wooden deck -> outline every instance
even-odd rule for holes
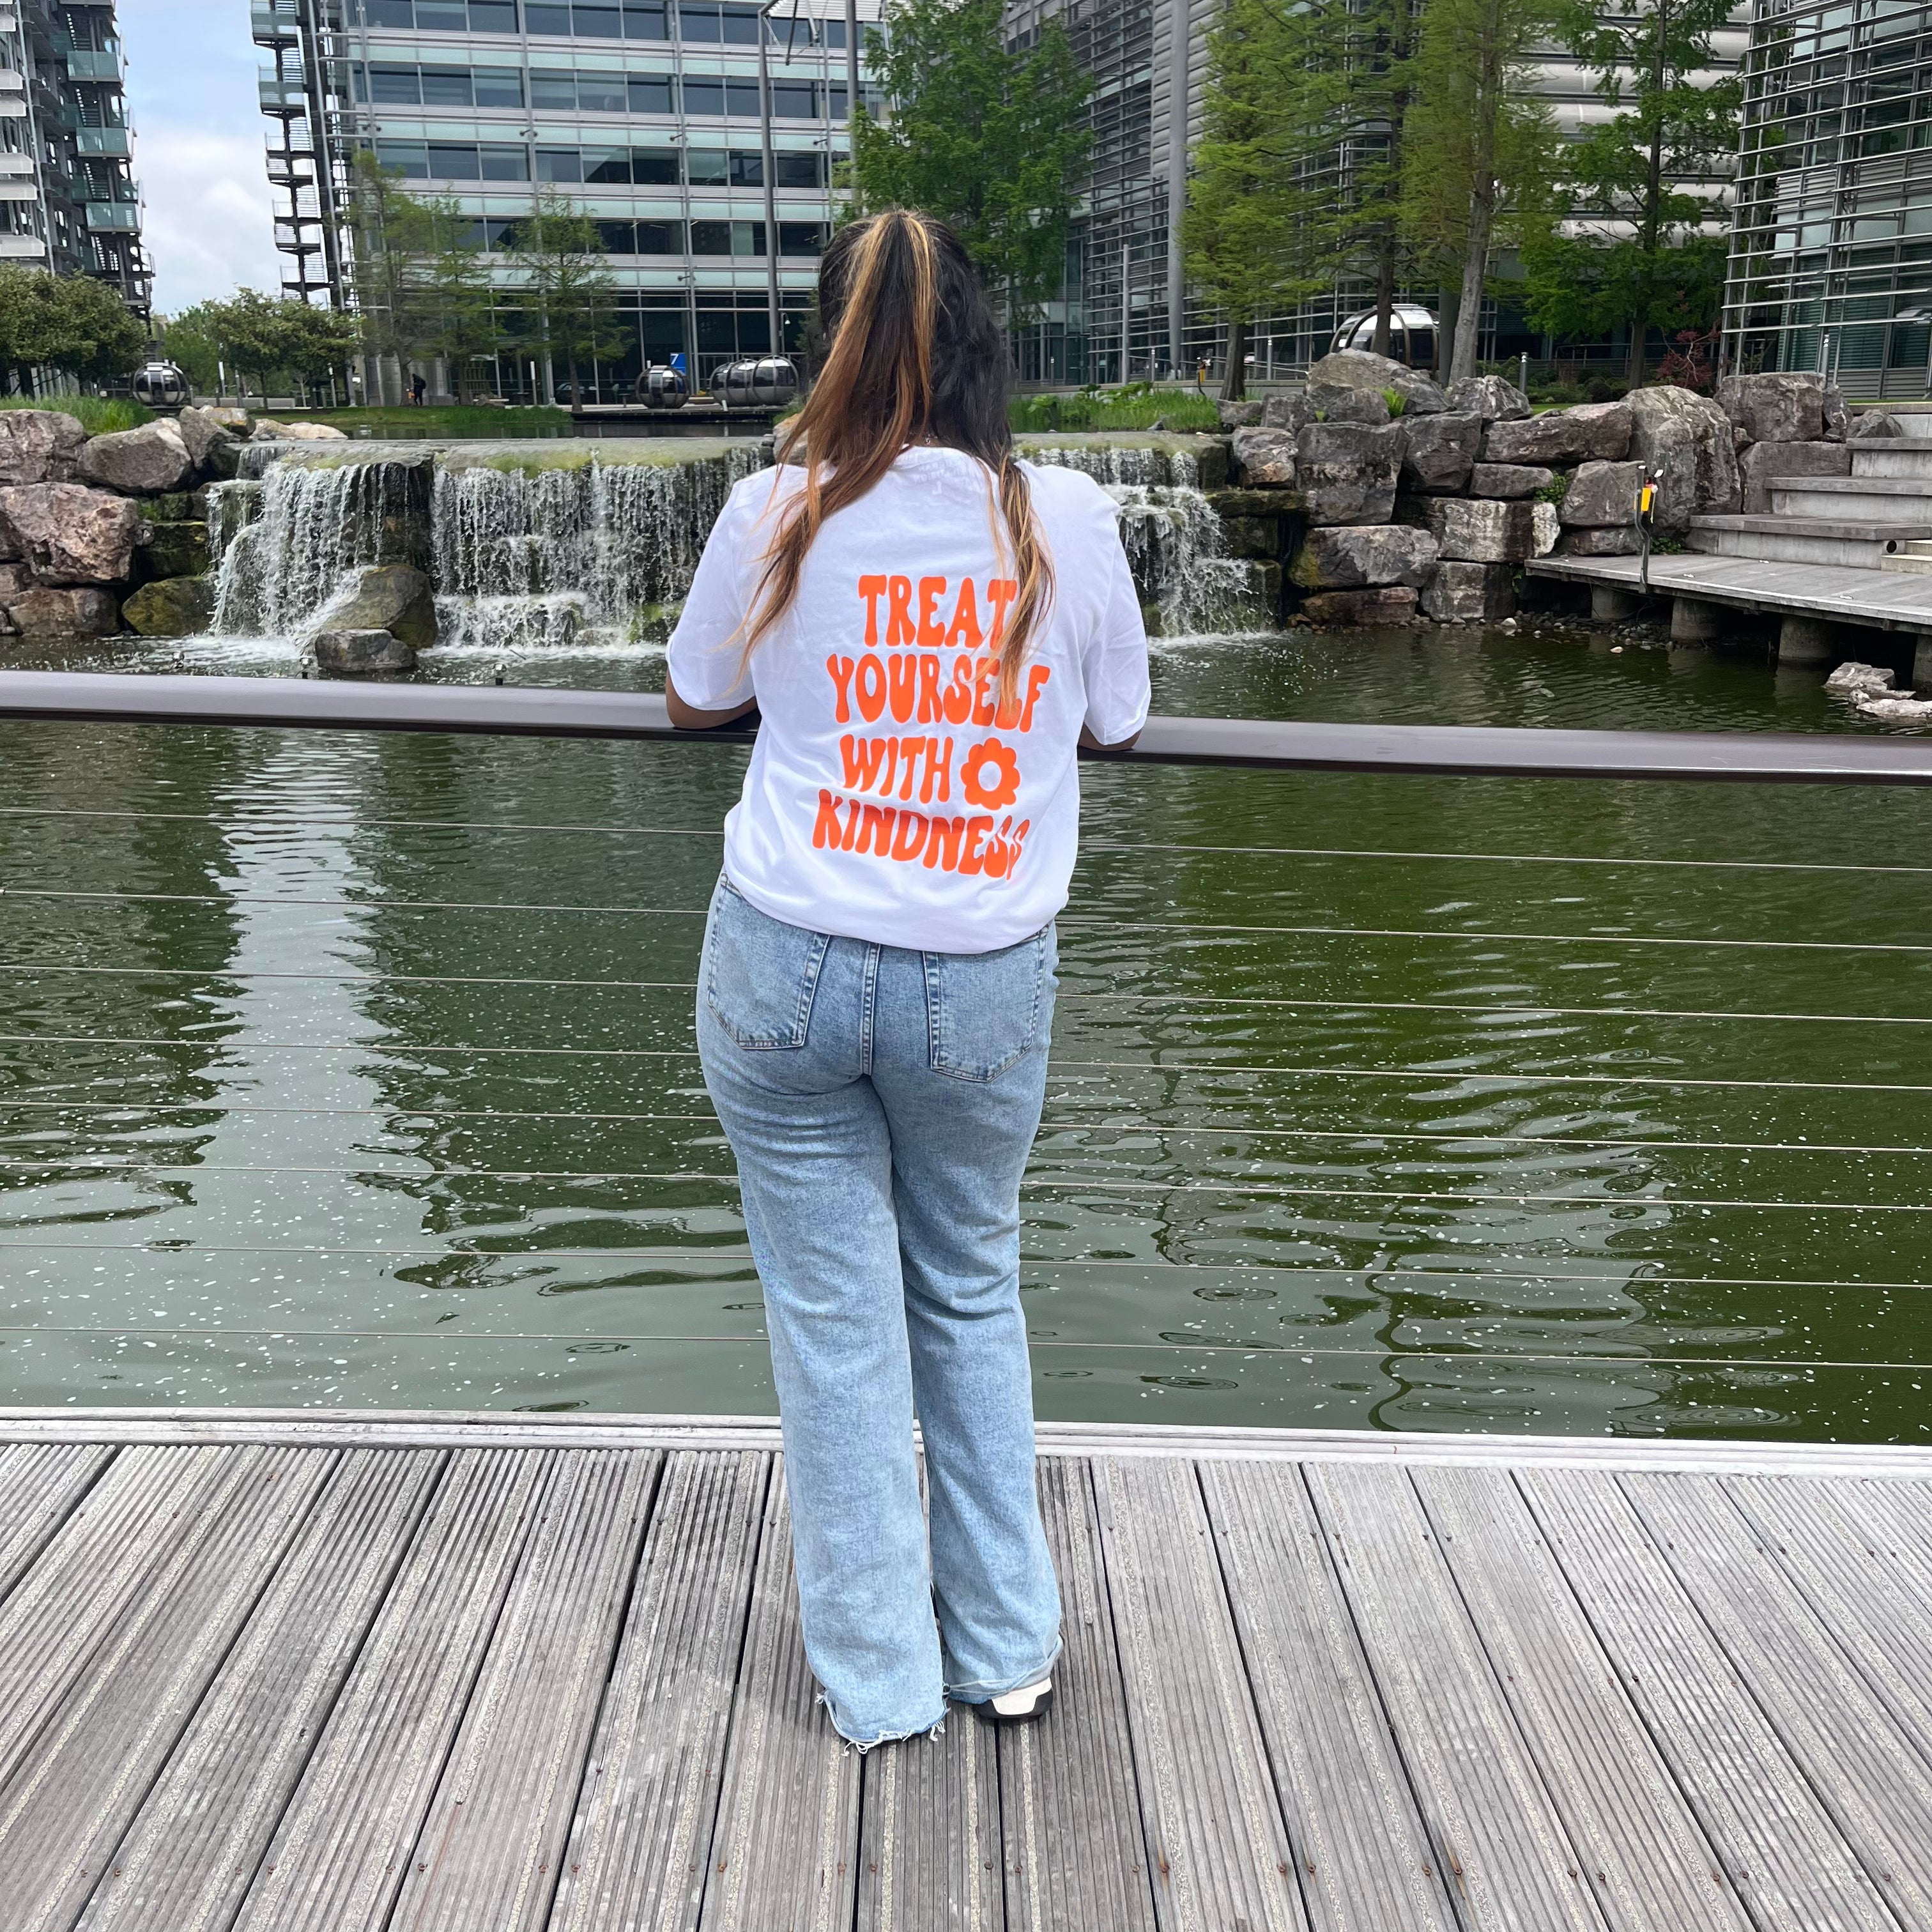
[[[1040,1726],[999,1735],[956,1710],[940,1739],[847,1754],[816,1709],[796,1630],[782,1462],[758,1422],[0,1414],[0,1932],[1894,1932],[1932,1925],[1932,1456],[1900,1451],[1066,1427],[1043,1430],[1040,1483],[1067,1612],[1059,1704]]]

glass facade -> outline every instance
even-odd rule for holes
[[[1754,26],[1747,65],[1744,125],[1726,304],[1726,367],[1732,372],[1780,370],[1832,372],[1855,398],[1932,396],[1932,6],[1895,0],[1848,0],[1847,4],[1767,5]]]
[[[47,268],[60,274],[88,274],[110,284],[137,314],[146,316],[152,304],[152,274],[142,245],[141,218],[125,110],[122,50],[112,0],[0,0],[0,262]]]
[[[759,8],[739,0],[628,0],[620,4],[541,4],[541,0],[254,0],[256,40],[274,56],[262,80],[263,109],[272,120],[268,170],[286,210],[277,232],[290,260],[284,287],[307,299],[344,302],[344,206],[350,158],[363,148],[422,191],[457,200],[479,250],[499,255],[538,194],[559,190],[597,224],[616,282],[626,352],[589,373],[586,386],[597,400],[626,397],[644,365],[682,352],[700,386],[718,363],[770,350],[766,194],[759,96]],[[820,250],[835,217],[835,172],[846,155],[848,70],[843,4],[786,4],[766,19],[782,346],[801,344]],[[488,376],[490,392],[525,400],[549,386],[541,370],[496,357]],[[508,305],[514,279],[506,265],[500,276]]]

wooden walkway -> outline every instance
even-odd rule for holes
[[[845,1754],[816,1708],[797,1634],[782,1462],[764,1424],[0,1413],[0,1932],[1894,1932],[1932,1924],[1932,1456],[1904,1452],[1077,1428],[1044,1430],[1040,1483],[1067,1613],[1059,1704],[1040,1726],[999,1735],[956,1710],[941,1739]]]

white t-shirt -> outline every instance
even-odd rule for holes
[[[1015,703],[1000,710],[995,646],[1016,589],[985,466],[960,451],[921,446],[905,451],[866,496],[827,520],[806,556],[796,602],[745,661],[745,625],[776,520],[804,479],[796,466],[760,472],[736,485],[710,536],[668,652],[670,676],[681,698],[700,709],[724,709],[755,694],[762,718],[741,800],[727,819],[724,872],[740,893],[767,915],[796,926],[915,950],[976,954],[1014,945],[1043,927],[1064,905],[1077,848],[1079,795],[1076,748],[1083,722],[1102,742],[1119,742],[1141,729],[1150,700],[1146,637],[1112,500],[1091,478],[1069,468],[1024,466],[1056,580],[1050,615],[1030,640]]]

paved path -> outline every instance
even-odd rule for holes
[[[964,1932],[1897,1932],[1932,1922],[1932,1456],[1894,1451],[1061,1427],[1043,1430],[1041,1486],[1067,1616],[1059,1704],[1039,1726],[999,1735],[956,1710],[940,1738],[846,1754],[814,1707],[796,1623],[782,1462],[769,1424],[561,1419],[0,1414],[0,1872],[4,1932],[429,1932],[637,1930]]]

